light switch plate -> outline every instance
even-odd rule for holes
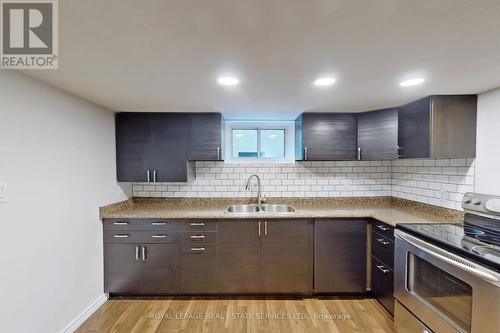
[[[6,202],[6,188],[5,184],[1,183],[0,184],[0,203],[2,203]]]

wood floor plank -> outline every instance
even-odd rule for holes
[[[172,333],[200,332],[207,333],[227,333],[231,332],[254,333],[293,333],[316,332],[341,333],[350,332],[395,333],[392,317],[375,299],[348,296],[336,297],[301,298],[245,297],[177,297],[134,299],[110,299],[78,329],[77,333],[102,332],[161,333],[165,332]]]

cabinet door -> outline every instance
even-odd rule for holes
[[[398,158],[398,109],[386,109],[358,114],[358,146],[360,150],[360,157],[364,160],[393,160]]]
[[[151,115],[151,164],[152,172],[156,171],[156,182],[186,182],[188,177],[187,170],[187,119],[186,115],[178,114],[157,114]]]
[[[393,282],[394,284],[393,275],[393,271],[388,267],[381,262],[376,259],[377,258],[372,257],[372,294],[392,315],[394,312],[394,299],[393,292],[394,294]]]
[[[179,244],[144,244],[141,248],[141,251],[143,247],[145,252],[144,255],[145,259],[142,263],[141,287],[142,293],[159,294],[174,292],[179,290]]]
[[[222,147],[221,143],[222,133],[222,115],[219,113],[198,113],[194,114],[190,114],[188,124],[188,160],[222,160]]]
[[[217,268],[216,245],[196,244],[189,245],[181,245],[180,274],[180,291],[188,293],[213,293],[217,292]]]
[[[118,113],[116,116],[116,154],[117,180],[120,182],[143,182],[147,181],[147,171],[149,168],[150,144],[150,120],[147,114],[140,113]]]
[[[430,157],[431,113],[431,98],[429,97],[405,105],[399,108],[398,143],[400,150],[399,154],[401,158],[425,158]]]
[[[309,273],[310,261],[309,236],[309,225],[308,221],[302,221],[281,221],[261,222],[264,226],[262,236],[262,273],[264,292],[279,293],[305,293],[310,291]]]
[[[217,249],[218,271],[218,291],[224,293],[253,293],[262,292],[261,251],[261,242],[259,234],[259,226],[257,221],[225,221],[223,222],[218,222]],[[261,224],[261,234],[263,231]]]
[[[133,294],[140,293],[141,269],[141,262],[136,259],[139,254],[138,252],[140,247],[135,244],[108,244],[104,243],[104,288],[105,292],[112,293],[129,293]]]
[[[363,220],[351,219],[353,220],[315,220],[315,279],[314,288],[315,292],[326,293],[361,293],[366,291],[367,239],[367,221]]]
[[[357,155],[357,114],[327,113],[304,113],[302,116],[302,147],[304,151],[303,160],[335,160],[356,159]]]

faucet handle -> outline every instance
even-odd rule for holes
[[[268,203],[269,199],[266,195],[263,195],[261,199],[261,203]]]

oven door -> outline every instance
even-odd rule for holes
[[[406,233],[396,229],[395,262],[395,296],[398,301],[434,332],[439,333],[454,333],[458,332],[475,333],[491,332],[500,333],[500,274]]]

